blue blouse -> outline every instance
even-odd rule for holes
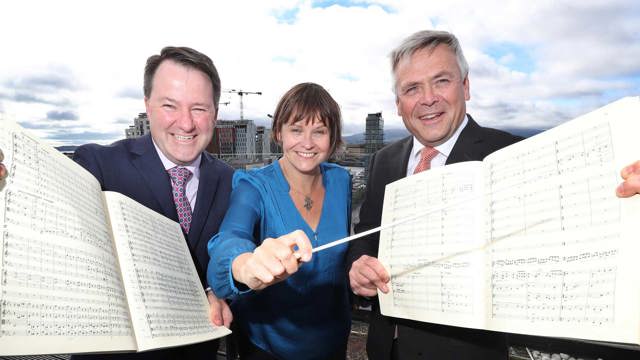
[[[349,235],[350,221],[351,181],[348,171],[338,166],[328,163],[320,163],[325,194],[320,220],[315,232],[310,228],[296,208],[289,194],[290,189],[277,161],[265,167],[248,171],[237,171],[234,175],[230,206],[218,233],[209,241],[208,250],[210,257],[207,274],[209,283],[218,298],[230,298],[235,322],[244,329],[253,344],[281,359],[324,359],[345,348],[350,328],[350,311],[345,270],[345,258],[347,243],[313,254],[311,262],[302,264],[298,271],[286,280],[259,291],[249,291],[246,287],[239,289],[232,276],[231,263],[240,254],[253,251],[266,237],[275,238],[299,229],[305,231],[314,248]]]

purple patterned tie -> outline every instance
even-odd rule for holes
[[[188,182],[192,175],[191,171],[183,167],[174,167],[167,170],[171,178],[173,199],[175,204],[180,224],[185,233],[189,233],[190,224],[192,217],[192,212],[190,204],[185,193],[186,183]]]

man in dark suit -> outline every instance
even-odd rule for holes
[[[135,139],[122,140],[108,146],[91,144],[78,147],[73,159],[94,175],[100,183],[102,190],[119,192],[181,224],[192,256],[204,288],[206,288],[206,271],[209,260],[207,249],[208,240],[216,233],[227,209],[231,190],[232,168],[203,151],[212,139],[220,95],[220,80],[213,62],[205,55],[189,48],[166,47],[157,55],[151,56],[147,61],[144,78],[145,107],[150,123],[151,134]],[[136,354],[88,355],[74,358],[155,359],[214,359],[218,346],[218,340],[203,343]],[[229,326],[232,318],[229,308],[225,302],[216,298],[211,291],[207,291],[210,307],[211,321],[215,324]]]
[[[357,233],[380,225],[385,185],[426,168],[472,160],[481,160],[490,153],[515,142],[520,138],[498,130],[481,127],[466,112],[466,101],[470,99],[468,72],[468,66],[455,36],[446,32],[432,31],[421,31],[407,38],[391,55],[397,110],[411,136],[389,145],[377,152],[370,158],[368,182],[364,201],[360,209],[359,222],[354,228]],[[390,318],[380,314],[378,301],[374,300],[367,342],[367,352],[370,359],[507,359],[506,334]],[[366,297],[375,297],[378,289],[388,293],[389,275],[377,259],[379,237],[378,233],[351,243],[347,260],[351,288],[354,294]]]
[[[483,159],[493,152],[520,140],[520,138],[498,130],[480,127],[466,111],[466,101],[470,98],[468,72],[468,66],[457,39],[450,33],[438,31],[422,31],[409,36],[391,54],[397,110],[411,136],[389,145],[377,152],[370,158],[368,183],[355,232],[362,232],[380,225],[385,186],[394,181],[429,168],[458,162]],[[347,253],[348,275],[353,293],[373,300],[367,344],[367,352],[370,360],[387,359],[507,359],[507,334],[496,332],[426,323],[388,317],[380,314],[377,291],[388,292],[389,274],[377,259],[379,234],[375,233],[352,243]],[[621,174],[624,181],[616,190],[619,197],[627,197],[640,193],[640,160],[622,170]],[[615,359],[620,352],[600,347],[592,353],[614,354]],[[560,349],[567,344],[558,343]]]

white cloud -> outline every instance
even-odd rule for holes
[[[5,3],[0,30],[5,51],[0,59],[0,108],[21,122],[44,128],[36,131],[42,136],[52,136],[47,113],[51,111],[71,111],[78,116],[68,132],[92,135],[93,141],[111,142],[124,134],[123,119],[132,119],[144,110],[141,93],[143,68],[147,57],[167,45],[190,46],[207,54],[213,59],[221,75],[223,88],[263,92],[244,97],[245,116],[265,123],[282,93],[298,82],[314,81],[326,87],[342,106],[346,133],[362,131],[367,113],[382,111],[387,127],[401,127],[402,123],[396,114],[387,54],[403,38],[420,29],[435,28],[451,31],[459,37],[471,67],[470,74],[472,97],[467,110],[482,124],[501,127],[549,127],[623,96],[640,92],[640,6],[635,0],[539,1],[482,1],[417,2],[412,0],[360,1],[353,7],[337,6],[315,7],[311,1],[130,1],[92,2],[67,0],[47,1],[24,0]],[[220,117],[234,119],[239,117],[239,95],[224,93],[220,101],[231,103],[221,107]],[[47,74],[51,87],[25,93],[20,85]],[[518,50],[498,55],[490,53],[494,44],[507,44]],[[28,95],[43,101],[37,102],[15,101],[28,99]],[[529,71],[517,68],[523,62],[530,66]],[[61,139],[57,141],[73,142],[72,137]]]

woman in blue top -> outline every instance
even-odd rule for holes
[[[347,170],[326,162],[341,144],[341,117],[338,105],[325,89],[314,83],[302,83],[291,88],[279,102],[273,117],[272,136],[282,146],[283,156],[271,165],[259,169],[235,172],[230,206],[218,234],[208,243],[209,256],[208,280],[217,297],[231,299],[236,327],[235,333],[240,335],[239,350],[241,359],[345,359],[346,344],[350,328],[350,314],[344,262],[347,244],[334,247],[311,255],[311,248],[348,236],[350,215],[351,181]]]

